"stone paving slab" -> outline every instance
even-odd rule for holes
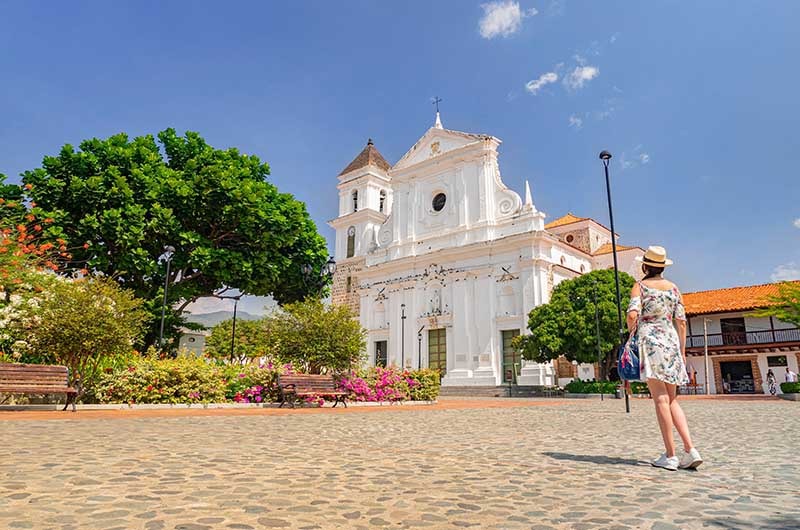
[[[181,411],[85,411],[59,422],[20,416],[0,422],[0,529],[24,528],[72,530],[97,529],[375,529],[386,528],[573,529],[800,528],[800,482],[797,439],[800,432],[800,409],[796,403],[776,400],[744,402],[697,400],[684,403],[699,447],[708,462],[696,472],[669,472],[653,468],[645,462],[660,452],[660,440],[650,400],[632,400],[633,414],[625,415],[620,400],[559,402],[503,399],[499,400],[451,400],[436,406],[282,411]]]

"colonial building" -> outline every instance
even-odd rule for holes
[[[503,183],[498,162],[499,139],[490,135],[468,133],[444,129],[437,112],[436,122],[396,164],[390,165],[371,141],[338,176],[339,216],[329,223],[336,230],[335,257],[338,264],[333,286],[333,302],[353,306],[368,334],[369,364],[438,368],[444,373],[443,386],[494,386],[513,381],[525,385],[555,384],[554,366],[522,363],[510,346],[511,339],[525,331],[529,310],[548,301],[554,285],[594,269],[611,267],[611,232],[599,222],[569,214],[550,223],[536,207],[527,182],[524,198]],[[643,254],[639,247],[619,247],[620,268],[635,275],[639,272],[633,257]]]
[[[696,379],[700,393],[705,391],[706,371],[705,348],[706,340],[708,345],[708,368],[710,393],[752,394],[768,392],[766,380],[768,370],[772,369],[778,383],[785,382],[786,367],[797,373],[800,362],[800,329],[793,325],[770,317],[755,317],[752,311],[769,305],[768,297],[778,294],[778,284],[769,284],[687,293],[683,295],[688,318],[687,347],[688,370]]]

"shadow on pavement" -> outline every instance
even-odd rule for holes
[[[542,452],[543,455],[559,460],[568,460],[582,462],[588,462],[597,464],[620,465],[641,466],[643,465],[650,466],[650,463],[642,460],[628,459],[598,455],[580,455],[557,452]]]
[[[783,515],[773,516],[763,522],[755,523],[752,521],[745,521],[732,518],[724,518],[717,520],[706,521],[705,526],[716,528],[723,528],[726,530],[751,530],[755,529],[776,530],[800,530],[800,522],[797,515]]]

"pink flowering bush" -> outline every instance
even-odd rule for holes
[[[350,392],[350,399],[356,401],[378,402],[383,401],[423,400],[432,400],[438,398],[439,379],[438,372],[427,370],[415,371],[401,370],[395,367],[373,367],[366,370],[360,370],[340,379],[340,386]]]
[[[289,364],[281,365],[270,363],[259,365],[252,364],[243,366],[239,365],[226,365],[225,395],[227,399],[241,403],[251,403],[274,402],[279,400],[280,393],[278,385],[278,376],[293,373],[293,367]]]

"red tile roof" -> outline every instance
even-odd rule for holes
[[[611,243],[607,243],[602,245],[596,249],[593,255],[597,256],[598,255],[608,254],[612,253],[613,249]],[[617,252],[635,249],[639,247],[620,245],[622,244],[616,243]]]
[[[692,315],[737,311],[748,311],[773,305],[768,298],[779,294],[779,287],[784,282],[759,285],[748,286],[684,293],[683,298],[686,313]]]
[[[372,139],[369,139],[366,146],[340,174],[343,175],[352,171],[371,165],[375,166],[385,171],[387,171],[391,166],[374,146]]]
[[[544,229],[550,229],[565,225],[574,223],[590,219],[575,216],[571,213],[567,214],[546,224]]]

